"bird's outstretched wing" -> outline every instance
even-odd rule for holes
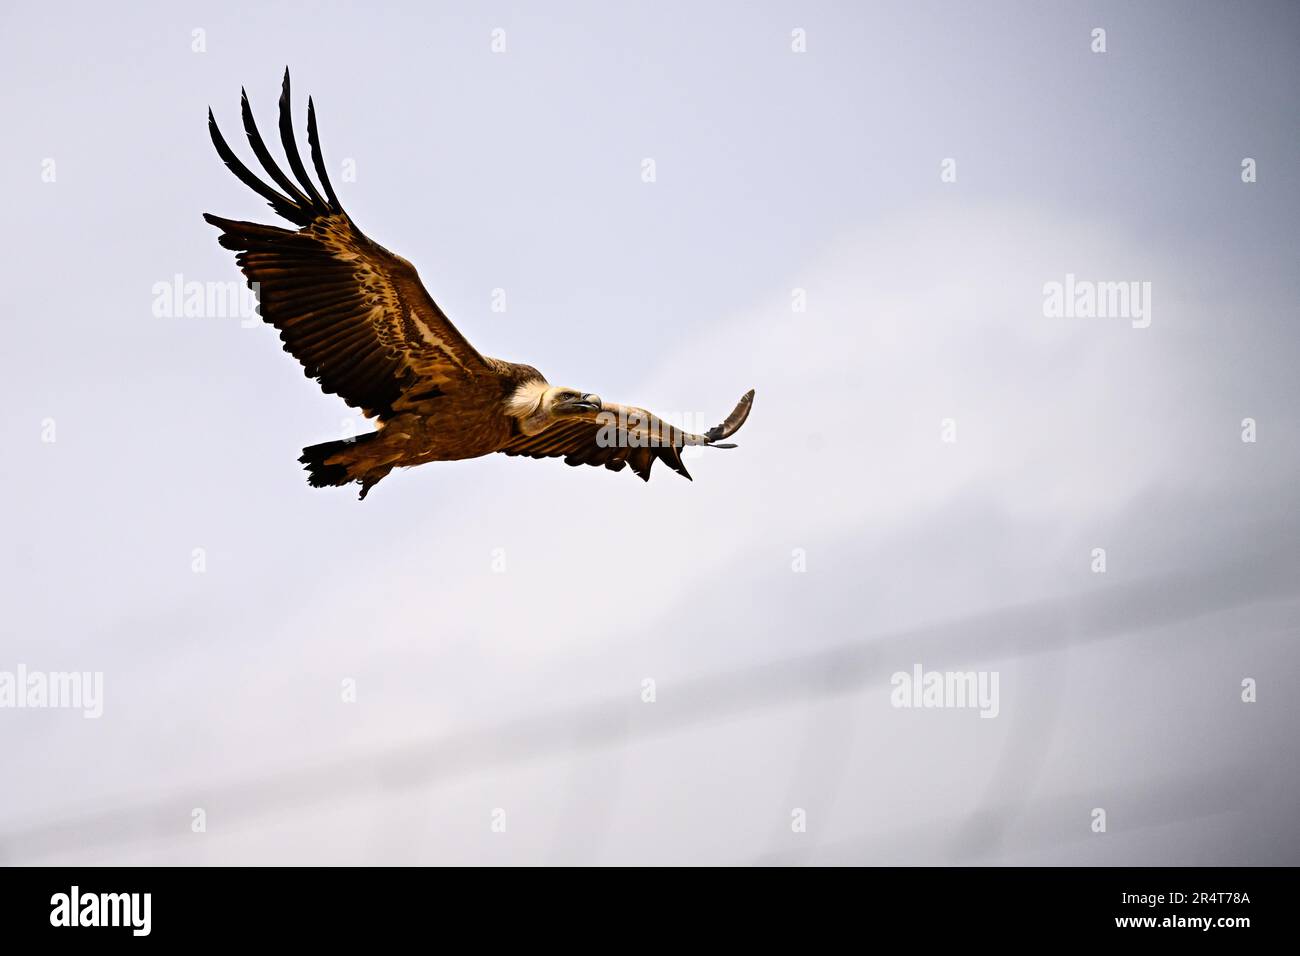
[[[278,329],[284,346],[327,393],[335,393],[369,417],[387,418],[452,390],[485,383],[494,377],[494,367],[460,334],[424,288],[413,265],[364,236],[342,208],[332,188],[321,153],[313,104],[308,101],[308,136],[312,160],[324,194],[316,188],[305,169],[295,141],[291,117],[290,78],[286,68],[279,104],[279,133],[294,181],[273,160],[254,122],[246,93],[242,97],[243,125],[254,154],[278,189],[262,181],[237,158],[220,132],[209,109],[209,130],[218,154],[236,176],[265,199],[277,213],[300,228],[293,230],[205,215],[205,220],[221,229],[220,245],[238,252],[237,263],[258,296],[262,318]]]
[[[735,447],[722,442],[743,426],[752,406],[754,390],[745,393],[726,421],[702,434],[689,433],[668,424],[644,409],[606,403],[594,422],[584,421],[560,422],[537,435],[519,437],[500,450],[507,455],[537,458],[563,457],[566,464],[602,466],[617,472],[629,465],[636,475],[648,482],[654,461],[659,459],[680,475],[691,478],[681,458],[681,449],[691,444],[724,448]]]

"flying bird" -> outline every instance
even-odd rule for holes
[[[746,421],[755,392],[748,391],[723,423],[699,435],[675,428],[644,409],[610,403],[583,389],[551,385],[536,368],[481,355],[455,327],[426,290],[411,263],[365,236],[342,208],[325,170],[312,100],[307,108],[307,137],[320,189],[309,178],[296,144],[291,115],[290,76],[286,68],[279,103],[279,133],[292,178],[273,159],[255,123],[246,92],[241,91],[242,121],[251,149],[273,184],[265,182],[244,165],[224,139],[209,108],[209,131],[218,154],[229,169],[297,230],[203,215],[220,230],[219,244],[238,253],[236,262],[259,299],[261,317],[277,329],[285,348],[326,393],[336,394],[378,423],[374,432],[305,447],[301,459],[315,488],[359,483],[361,498],[393,469],[437,461],[470,459],[495,453],[536,458],[562,457],[567,464],[602,466],[616,473],[625,467],[647,482],[655,459],[689,480],[680,452],[685,446],[736,447],[723,442]]]

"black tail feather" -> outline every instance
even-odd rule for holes
[[[326,464],[326,460],[354,443],[354,440],[336,440],[305,447],[299,461],[307,466],[309,484],[314,487],[342,486],[354,480],[346,464],[339,463]]]
[[[328,459],[378,439],[382,432],[377,431],[342,440],[331,441],[305,447],[299,461],[307,467],[309,484],[314,487],[336,487],[355,482],[361,485],[360,499],[364,500],[371,487],[383,479],[392,469],[391,465],[376,465],[364,457],[346,456],[342,462],[328,463]]]

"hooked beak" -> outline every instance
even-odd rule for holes
[[[570,407],[581,410],[588,411],[600,411],[602,408],[602,402],[599,396],[594,394],[583,394],[581,398],[570,403]]]

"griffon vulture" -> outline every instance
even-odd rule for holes
[[[293,178],[277,165],[256,127],[246,93],[241,98],[243,126],[252,149],[274,186],[258,178],[233,154],[209,110],[209,135],[226,166],[297,230],[204,215],[220,231],[219,244],[238,253],[237,264],[258,296],[262,318],[278,329],[284,346],[327,393],[336,394],[379,424],[372,433],[305,447],[301,458],[315,487],[360,483],[361,498],[394,468],[501,453],[535,458],[562,457],[568,465],[602,465],[612,471],[630,469],[647,482],[655,459],[689,479],[679,451],[688,444],[718,447],[744,423],[753,401],[751,389],[722,424],[698,435],[673,428],[643,409],[609,403],[582,389],[553,386],[534,368],[481,355],[452,324],[423,286],[412,264],[366,237],[343,210],[326,173],[312,100],[308,99],[307,136],[320,189],[309,178],[296,144],[291,117],[289,73],[286,69],[279,101],[279,134]]]

